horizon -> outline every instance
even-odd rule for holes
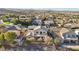
[[[24,9],[22,10],[26,9],[29,10],[27,9],[39,10],[45,10],[58,11],[79,11],[79,8],[2,8],[5,9],[10,9],[8,10],[17,9],[22,9],[20,10]]]

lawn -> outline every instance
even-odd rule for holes
[[[13,25],[13,23],[9,22],[4,22],[4,25]]]

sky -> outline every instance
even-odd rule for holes
[[[0,0],[0,8],[53,8],[55,10],[61,10],[59,11],[66,10],[75,11],[79,11],[79,0]],[[56,9],[57,8],[59,9]],[[63,9],[62,10],[62,8],[63,8]],[[71,9],[72,8],[74,9]],[[76,9],[75,10],[75,8],[76,8]]]
[[[79,11],[79,8],[52,8],[52,10],[63,11]]]
[[[28,8],[30,9],[41,10],[48,10],[59,11],[79,11],[79,8]],[[29,9],[27,8],[26,8],[24,9]]]

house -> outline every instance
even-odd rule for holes
[[[43,24],[48,28],[50,28],[55,25],[54,24],[53,20],[45,20],[44,22],[43,20]]]
[[[75,28],[70,28],[77,34],[75,35],[79,35],[79,27],[73,27]]]
[[[33,40],[42,41],[50,40],[51,39],[52,41],[52,37],[48,35],[48,29],[46,27],[42,26],[36,26],[38,27],[33,28],[35,29],[29,30],[26,32],[26,36],[28,40],[32,40],[33,42]]]
[[[19,18],[19,20],[27,20],[27,17],[24,15],[20,15]]]
[[[66,28],[70,28],[72,25],[72,23],[66,23],[68,24],[64,24],[65,29]]]
[[[6,21],[10,21],[9,22],[15,18],[13,18],[10,17],[6,19]]]
[[[47,33],[49,31],[45,28],[41,26],[38,26],[32,30],[28,30],[28,32],[26,36],[28,36],[39,37],[43,38],[43,37],[47,36]]]
[[[34,36],[37,37],[43,37],[47,36],[47,30],[43,28],[38,28],[34,30]]]
[[[79,35],[79,29],[75,29],[74,32],[77,34],[75,35]]]
[[[22,29],[20,26],[16,25],[8,25],[7,27],[6,25],[6,29],[9,31],[13,31],[20,30]]]
[[[23,29],[19,26],[17,25],[9,26],[11,25],[7,26],[6,27],[7,31],[14,32],[15,32],[18,37],[21,33],[21,29]]]
[[[54,25],[54,24],[53,20],[45,20],[44,23],[45,26],[49,27]]]
[[[78,24],[74,23],[68,23],[63,26],[65,27],[72,28],[79,27],[79,22]]]
[[[40,26],[32,25],[32,26],[28,26],[29,31],[30,30],[34,30],[33,29]]]
[[[70,30],[66,28],[56,27],[50,27],[50,32],[52,36],[52,37],[56,38],[57,37],[61,39],[63,38],[63,35],[61,34],[68,32]]]
[[[70,32],[63,33],[63,36],[62,43],[71,44],[78,44],[78,38],[75,32],[73,31],[68,31]]]
[[[79,40],[79,27],[75,27],[71,29],[76,33],[76,34]]]
[[[36,19],[32,21],[32,24],[35,25],[42,25],[42,20],[38,19]]]

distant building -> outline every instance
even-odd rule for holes
[[[38,19],[36,19],[32,21],[32,24],[35,25],[42,25],[42,20]]]
[[[64,27],[69,28],[71,28],[72,24],[70,23],[66,23],[68,24],[64,24]]]
[[[53,25],[54,24],[53,20],[45,20],[44,23],[46,25]]]
[[[79,27],[79,24],[73,23],[68,23],[64,25],[64,27],[71,28]]]
[[[27,20],[28,18],[24,15],[20,15],[19,18],[19,20]]]
[[[54,25],[54,24],[53,20],[45,20],[44,23],[45,26],[49,28]]]

